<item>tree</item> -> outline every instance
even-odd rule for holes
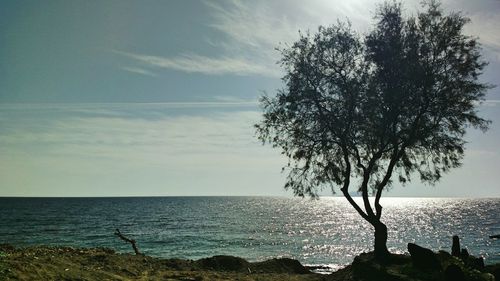
[[[393,2],[381,5],[377,10],[373,30],[363,37],[352,30],[350,23],[339,22],[329,27],[319,27],[317,34],[301,34],[299,40],[292,45],[280,50],[282,55],[280,62],[286,73],[283,78],[284,86],[274,97],[262,96],[263,120],[255,126],[259,139],[280,149],[288,157],[286,189],[292,189],[296,196],[317,196],[317,192],[328,185],[334,193],[337,187],[360,215],[375,228],[374,250],[376,258],[383,260],[388,257],[387,243],[387,226],[381,221],[382,209],[380,199],[384,190],[391,186],[394,178],[404,185],[418,174],[423,183],[434,184],[449,170],[460,166],[464,153],[464,135],[468,126],[486,131],[490,122],[478,116],[476,107],[482,100],[489,85],[477,81],[486,63],[481,59],[480,47],[476,39],[463,34],[463,27],[469,20],[460,13],[444,14],[438,2],[431,1],[423,4],[423,11],[414,16],[403,18],[401,4]],[[350,195],[352,184],[361,193],[363,201],[359,206]],[[375,196],[374,202],[369,201],[370,194]]]

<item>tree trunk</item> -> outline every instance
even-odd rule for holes
[[[375,235],[374,248],[375,258],[380,261],[383,262],[387,261],[389,257],[389,252],[387,248],[387,242],[388,234],[386,225],[384,224],[379,220],[375,221],[373,225],[375,229]]]

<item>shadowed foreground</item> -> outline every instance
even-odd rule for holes
[[[408,255],[392,255],[390,261],[385,266],[376,262],[372,253],[362,254],[354,259],[353,264],[329,275],[323,275],[311,272],[297,261],[292,259],[274,259],[261,262],[249,262],[241,258],[229,256],[216,256],[199,260],[161,259],[142,255],[120,254],[111,249],[103,248],[81,248],[40,246],[25,248],[15,248],[9,245],[0,245],[0,280],[188,280],[268,280],[343,281],[410,280],[414,281],[423,280],[480,280],[491,281],[495,280],[494,275],[498,275],[500,264],[484,267],[479,270],[468,264],[467,260],[462,260],[445,252],[433,253],[429,250],[432,257],[424,257],[423,262],[428,264],[428,260],[436,260],[435,268],[424,268]],[[450,264],[454,271],[450,273]]]
[[[312,273],[297,261],[290,259],[275,259],[262,262],[251,263],[243,259],[229,256],[217,256],[194,261],[178,259],[160,259],[147,256],[115,253],[113,250],[104,248],[89,248],[51,247],[41,246],[25,248],[17,248],[7,245],[0,245],[0,280],[298,280],[314,281],[319,280],[342,280],[319,274]]]

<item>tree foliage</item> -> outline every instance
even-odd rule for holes
[[[463,138],[467,128],[472,127],[486,131],[490,122],[478,116],[476,107],[490,86],[477,80],[487,62],[482,60],[477,39],[463,33],[463,27],[470,21],[460,13],[444,14],[438,2],[431,1],[424,4],[424,10],[415,16],[403,17],[401,5],[395,2],[382,4],[377,11],[373,30],[364,37],[355,32],[349,23],[340,22],[328,27],[320,27],[315,34],[301,34],[299,40],[282,50],[280,63],[287,74],[283,77],[284,87],[273,97],[264,96],[261,100],[263,119],[256,127],[258,137],[263,141],[281,149],[289,160],[285,188],[290,189],[298,196],[315,195],[323,187],[339,188],[360,214],[372,224],[379,223],[382,209],[379,200],[383,190],[391,185],[393,178],[404,184],[417,174],[422,182],[433,184],[446,172],[461,165],[465,142]],[[364,209],[357,205],[348,194],[352,179],[356,179],[356,190],[363,194]],[[370,190],[376,197],[374,209],[368,200]]]

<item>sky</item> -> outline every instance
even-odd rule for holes
[[[272,96],[282,85],[282,71],[276,63],[280,56],[274,48],[293,43],[299,37],[299,30],[314,32],[319,27],[348,19],[361,34],[369,32],[377,2],[369,0],[313,0],[305,2],[297,0],[211,1],[198,0],[144,1],[111,0],[101,1],[45,1],[3,0],[0,6],[0,196],[173,196],[248,195],[291,196],[291,191],[283,190],[284,178],[280,168],[287,162],[277,149],[262,145],[256,138],[253,126],[262,116],[257,100],[264,92]],[[386,196],[465,197],[500,197],[500,147],[500,91],[498,87],[488,91],[485,102],[479,106],[480,115],[494,121],[486,134],[471,129],[466,136],[468,142],[463,166],[450,172],[436,186],[426,186],[416,180],[404,187],[396,185],[387,192]],[[481,80],[500,86],[500,0],[447,0],[442,3],[446,11],[461,11],[473,20],[466,28],[466,33],[478,37],[483,47],[483,56],[489,63]],[[414,14],[421,1],[403,1],[406,14]]]

